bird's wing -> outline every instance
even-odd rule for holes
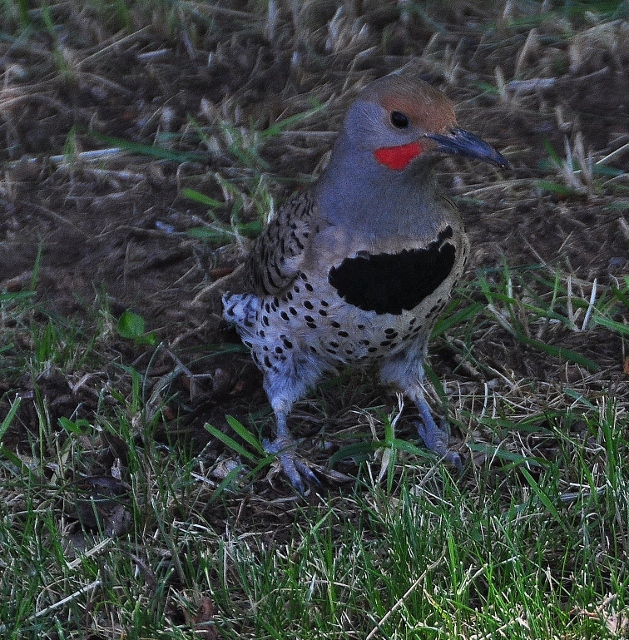
[[[311,191],[304,191],[291,199],[280,208],[277,215],[257,239],[245,264],[245,278],[250,289],[259,296],[277,295],[289,287],[297,275],[305,257],[305,253],[311,241],[311,236],[316,232],[314,219],[315,215],[314,197]]]

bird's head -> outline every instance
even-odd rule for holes
[[[350,107],[344,122],[344,134],[354,148],[369,152],[378,164],[395,171],[403,171],[418,158],[433,157],[439,153],[471,157],[505,168],[509,166],[508,161],[491,146],[476,136],[458,127],[453,104],[445,94],[420,78],[417,70],[407,68],[377,80],[366,87]]]

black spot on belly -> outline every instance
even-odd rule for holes
[[[347,258],[338,266],[331,269],[328,276],[329,282],[347,302],[367,311],[375,311],[379,314],[388,313],[398,315],[404,310],[411,310],[434,291],[448,276],[455,262],[456,248],[446,240],[453,237],[452,227],[448,227],[439,234],[437,239],[424,249],[404,250],[397,254],[379,254]]]

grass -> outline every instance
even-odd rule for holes
[[[366,465],[354,490],[340,497],[329,497],[316,506],[291,505],[297,516],[278,539],[265,530],[236,533],[242,525],[228,520],[226,533],[207,522],[202,491],[192,474],[196,462],[144,447],[129,467],[137,481],[128,493],[134,526],[120,541],[103,532],[84,536],[81,550],[67,548],[69,532],[50,505],[69,493],[68,487],[38,487],[33,476],[27,485],[19,473],[5,483],[5,491],[23,504],[9,516],[4,507],[0,527],[6,567],[2,584],[3,599],[2,614],[8,637],[54,636],[56,626],[71,638],[83,627],[106,635],[124,631],[127,637],[189,637],[190,625],[200,631],[209,623],[218,623],[225,637],[391,637],[491,637],[502,632],[513,638],[550,637],[560,628],[568,637],[612,637],[618,614],[626,607],[627,577],[623,557],[627,508],[627,478],[621,466],[613,467],[627,451],[627,442],[617,425],[614,406],[602,407],[601,433],[588,428],[596,443],[564,441],[559,459],[542,471],[522,463],[498,480],[488,469],[477,471],[472,488],[463,488],[441,467],[426,477],[420,469],[406,468],[390,493],[374,482]],[[220,618],[185,624],[185,612],[194,620],[200,605],[209,594],[221,614]],[[561,478],[561,469],[571,467],[573,478],[569,484]],[[592,458],[600,459],[600,471],[592,473]],[[248,496],[254,507],[264,507],[264,501]],[[144,543],[147,530],[153,531],[151,545]]]
[[[105,291],[71,320],[52,311],[39,296],[43,247],[23,288],[0,293],[0,637],[53,639],[376,638],[615,638],[628,636],[629,437],[625,375],[629,280],[621,274],[601,281],[562,257],[549,264],[531,237],[532,260],[521,264],[491,254],[491,239],[476,239],[489,258],[460,286],[434,332],[430,381],[470,461],[462,477],[434,462],[405,427],[401,409],[373,399],[370,380],[343,377],[329,382],[298,408],[306,423],[317,426],[315,461],[329,461],[351,481],[313,489],[307,500],[292,494],[274,474],[276,466],[260,445],[269,410],[250,401],[244,414],[206,425],[208,434],[200,450],[182,427],[197,382],[186,349],[166,344],[140,309],[113,312]],[[267,32],[288,40],[296,27],[292,79],[322,87],[315,100],[283,96],[267,115],[243,92],[186,115],[179,130],[157,130],[136,139],[73,124],[49,153],[50,179],[78,181],[82,171],[110,187],[132,173],[147,181],[174,167],[178,200],[202,212],[181,236],[207,247],[220,266],[220,251],[243,245],[261,229],[284,187],[307,183],[342,109],[335,91],[350,87],[373,50],[378,61],[394,55],[405,30],[424,44],[424,61],[458,96],[467,119],[507,133],[496,121],[540,109],[544,132],[554,122],[563,135],[508,139],[515,173],[475,185],[468,172],[453,185],[460,205],[470,216],[481,210],[504,233],[530,215],[617,216],[623,232],[628,173],[620,166],[624,147],[590,149],[580,124],[514,83],[560,77],[572,63],[577,83],[598,63],[625,70],[621,3],[515,3],[493,8],[383,5],[379,10],[344,3],[342,12],[314,3],[293,14],[277,3],[226,4],[122,2],[33,6],[23,1],[2,4],[3,36],[67,88],[88,80],[74,31],[87,41],[103,40],[84,60],[92,62],[144,28],[160,33],[128,56],[160,55],[161,48],[179,48],[188,57],[211,50],[213,64],[221,63],[218,44],[247,58],[241,41]],[[476,41],[484,60],[468,67],[460,33]],[[208,346],[200,366],[208,376],[212,360],[230,349]],[[38,57],[44,35],[54,56],[43,63]],[[341,88],[333,60],[347,56]],[[10,164],[22,156],[8,143],[2,157]],[[9,202],[14,185],[7,176],[0,193]],[[22,123],[8,119],[8,142]],[[83,151],[96,143],[110,149]]]

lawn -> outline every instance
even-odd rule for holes
[[[612,638],[629,636],[628,524],[629,520],[629,355],[626,348],[629,329],[629,9],[626,2],[350,2],[62,0],[52,3],[5,0],[0,7],[0,508],[0,637],[85,640],[198,639]],[[250,242],[291,193],[312,183],[324,166],[345,110],[361,86],[413,60],[456,103],[459,125],[488,141],[510,160],[511,171],[457,158],[440,162],[438,180],[463,213],[472,246],[469,267],[435,328],[431,342],[428,397],[434,410],[448,416],[452,446],[465,460],[462,474],[442,464],[418,442],[411,407],[364,374],[342,371],[297,405],[289,423],[322,483],[300,496],[290,487],[260,443],[272,434],[273,420],[258,372],[236,335],[221,319],[221,292],[236,287]]]

